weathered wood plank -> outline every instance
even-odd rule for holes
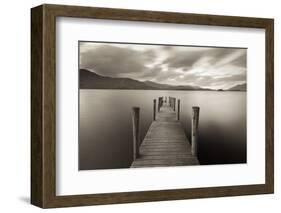
[[[158,164],[162,164],[160,163],[166,164],[170,162],[171,163],[184,163],[195,162],[196,160],[197,159],[191,157],[189,158],[177,158],[171,159],[173,158],[161,159],[141,159],[137,162],[135,163],[138,164],[147,163]]]
[[[145,159],[145,160],[148,159],[185,159],[192,158],[194,157],[190,154],[191,155],[181,154],[181,155],[179,154],[177,155],[150,155],[140,156],[139,160],[140,158],[140,160]]]
[[[168,151],[163,151],[161,152],[159,151],[160,152],[156,151],[152,152],[154,151],[150,152],[145,152],[147,153],[143,156],[152,155],[188,155],[188,152],[184,151],[179,152],[177,151],[170,152]]]
[[[199,164],[197,160],[194,160],[187,163],[188,162],[178,162],[170,163],[172,162],[162,163],[164,162],[160,163],[154,163],[150,162],[144,163],[137,163],[137,162],[132,165],[131,167],[134,168],[152,167],[160,167],[177,166],[197,165]]]
[[[165,102],[163,103],[156,117],[155,121],[153,121],[139,149],[139,157],[133,161],[131,168],[148,167],[178,166],[193,165],[198,165],[199,163],[198,159],[191,152],[191,146],[186,136],[182,126],[178,119],[177,113],[174,111],[174,107]]]
[[[190,151],[185,147],[171,147],[173,148],[167,147],[161,147],[151,148],[141,147],[141,151],[144,152],[183,152]]]
[[[184,145],[169,146],[165,146],[163,145],[161,146],[143,146],[139,149],[143,152],[144,152],[148,150],[172,150],[170,151],[175,150],[175,151],[182,150],[191,150]]]

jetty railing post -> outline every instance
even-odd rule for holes
[[[199,112],[200,108],[196,106],[195,106],[193,107],[192,108],[192,114],[191,129],[192,127],[191,136],[191,149],[192,155],[197,156],[198,152],[197,148],[198,144],[198,132],[199,116]]]
[[[178,99],[178,108],[177,119],[180,120],[180,99]]]
[[[160,112],[161,104],[161,97],[158,97],[158,112]]]
[[[132,114],[133,132],[133,156],[134,160],[138,158],[139,156],[140,137],[140,108],[138,107],[133,107],[132,110]]]
[[[153,102],[153,119],[155,122],[156,118],[156,99],[154,99]]]

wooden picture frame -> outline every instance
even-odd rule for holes
[[[227,196],[262,194],[273,193],[274,189],[274,23],[273,19],[241,17],[209,15],[163,12],[86,7],[55,5],[45,4],[31,9],[31,115],[31,203],[39,207],[47,208],[92,205],[125,203],[200,198]],[[266,158],[265,179],[265,184],[200,188],[129,192],[60,196],[56,196],[56,66],[56,17],[88,18],[118,20],[169,23],[237,27],[258,28],[265,29],[266,39],[266,121],[265,154]]]

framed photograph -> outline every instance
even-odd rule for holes
[[[31,97],[32,126],[31,139],[31,204],[45,208],[185,199],[274,193],[274,23],[273,19],[193,14],[101,8],[55,5],[42,5],[31,9]]]

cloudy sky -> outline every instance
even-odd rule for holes
[[[199,47],[189,46],[175,46],[153,45],[120,44],[108,43],[80,42],[80,68],[87,69],[104,76],[117,77],[126,77],[142,81],[148,80],[160,83],[175,85],[190,85],[216,89],[225,89],[246,82],[246,58],[247,49],[227,48]]]

